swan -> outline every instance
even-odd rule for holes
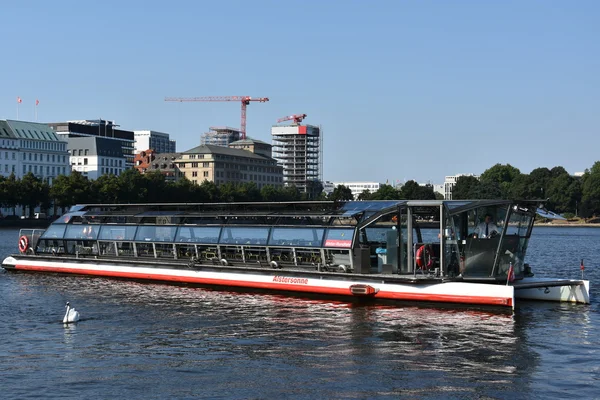
[[[66,312],[63,319],[62,323],[71,323],[79,321],[80,316],[79,312],[75,310],[76,309],[70,307],[70,303],[68,301],[66,304]]]

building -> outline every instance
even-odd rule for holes
[[[268,185],[279,187],[283,186],[283,170],[273,158],[262,154],[265,150],[263,143],[270,147],[267,143],[257,141],[251,145],[243,141],[236,146],[243,146],[250,145],[258,154],[246,149],[225,147],[214,145],[202,145],[180,153],[158,154],[140,154],[139,163],[136,167],[143,173],[155,170],[161,170],[168,178],[179,179],[184,177],[196,184],[200,184],[205,180],[218,184],[231,183],[242,183],[255,182],[259,189]]]
[[[437,193],[441,195],[441,196],[445,196],[445,185],[443,184],[433,184],[433,189],[434,193]]]
[[[379,190],[381,184],[377,182],[333,182],[333,187],[334,189],[340,185],[346,186],[350,189],[355,200],[357,200],[359,195],[364,191],[368,190],[373,193]]]
[[[59,175],[70,175],[67,147],[67,142],[63,140],[47,125],[42,123],[10,120],[2,120],[0,124],[0,174],[7,177],[14,173],[16,178],[21,178],[29,172],[50,184]]]
[[[150,130],[138,130],[134,132],[134,152],[137,154],[143,151],[151,149],[157,153],[172,153],[176,152],[176,144],[175,140],[171,140],[169,134]]]
[[[271,158],[272,154],[272,146],[265,142],[258,140],[249,138],[240,140],[230,143],[228,147],[233,148],[250,151],[251,153],[262,155],[266,157]]]
[[[273,148],[273,157],[283,168],[283,183],[288,186],[294,185],[302,192],[310,192],[313,182],[322,181],[322,135],[321,128],[313,125],[304,125],[294,124],[285,126],[281,125],[275,125],[271,129]]]
[[[89,136],[87,137],[72,137],[68,139],[68,149],[71,167],[71,170],[79,172],[90,179],[96,179],[105,174],[120,175],[126,168],[121,145],[118,141],[96,136]]]
[[[240,140],[241,136],[240,130],[234,128],[228,127],[209,127],[210,131],[201,135],[201,145],[214,145],[227,147],[231,143]]]
[[[160,171],[165,177],[165,181],[175,181],[182,175],[177,165],[177,162],[181,156],[181,153],[156,153],[151,150],[147,150],[136,154],[134,168],[138,170],[141,174],[151,171]]]
[[[455,185],[458,178],[462,176],[470,176],[479,179],[479,176],[472,174],[456,174],[458,175],[451,176],[447,176],[445,177],[444,188],[444,199],[447,200],[452,200],[452,191]]]
[[[133,162],[134,156],[134,145],[135,141],[134,132],[116,128],[119,126],[114,123],[114,121],[101,120],[87,120],[71,121],[55,123],[48,123],[60,137],[67,142],[70,138],[83,137],[101,137],[116,142],[120,147],[125,168],[132,168],[134,164]]]

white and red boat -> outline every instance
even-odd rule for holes
[[[515,308],[515,298],[589,303],[589,280],[535,278],[524,259],[539,202],[499,200],[457,201],[400,201],[327,202],[87,205],[74,207],[44,230],[22,230],[18,242],[19,253],[7,257],[1,265],[5,270],[86,275],[243,289],[257,289],[289,293],[321,295],[381,301],[397,300],[496,306]],[[492,230],[481,228],[486,214]]]

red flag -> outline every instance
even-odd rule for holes
[[[17,97],[17,103],[22,103],[22,99],[19,97]]]
[[[35,104],[36,106],[39,105],[39,101],[37,98]]]
[[[509,269],[507,275],[507,286],[509,282],[513,282],[515,279],[514,268],[512,263],[510,263]]]

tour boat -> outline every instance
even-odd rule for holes
[[[535,277],[524,258],[536,215],[543,205],[538,201],[484,200],[463,201],[427,200],[386,200],[337,202],[322,201],[306,202],[124,204],[95,204],[74,206],[45,230],[21,229],[18,245],[19,252],[4,259],[2,266],[5,270],[85,275],[208,286],[226,289],[271,291],[290,294],[332,296],[361,301],[410,301],[494,306],[515,308],[515,299],[527,299],[589,303],[589,280]],[[493,222],[492,232],[485,232],[480,227],[486,217]]]

